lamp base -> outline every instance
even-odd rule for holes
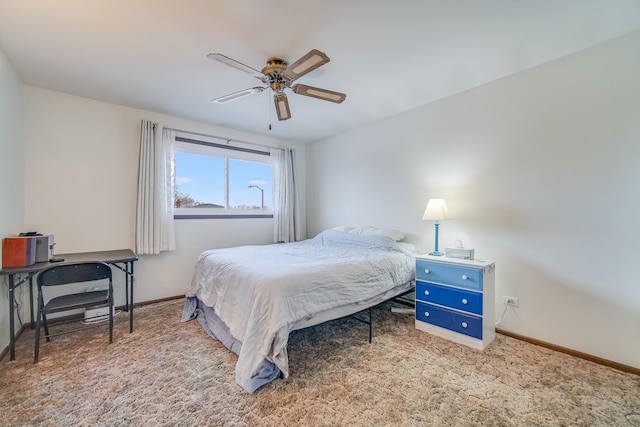
[[[434,256],[444,256],[444,253],[438,251],[434,251],[434,252],[429,253],[429,255]]]

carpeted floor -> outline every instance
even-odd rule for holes
[[[234,368],[237,357],[205,333],[197,322],[180,323],[183,299],[136,308],[134,334],[128,334],[128,315],[120,313],[116,319],[113,345],[107,345],[106,326],[59,337],[41,345],[41,362],[33,365],[33,331],[27,330],[18,341],[17,360],[0,362],[0,426],[150,425],[273,426],[381,426],[394,425],[475,426],[640,426],[640,376],[625,373],[500,335],[483,353],[415,330],[411,316],[391,313],[389,303],[376,308],[373,344],[367,343],[367,326],[351,319],[341,319],[293,333],[289,344],[291,377],[268,384],[250,395],[235,384]]]

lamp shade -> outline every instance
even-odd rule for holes
[[[423,215],[423,220],[447,220],[451,218],[448,208],[444,199],[430,199]]]

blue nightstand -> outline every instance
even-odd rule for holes
[[[495,337],[494,310],[495,263],[491,261],[467,260],[424,255],[419,255],[416,259],[416,304],[415,309],[416,317],[415,324],[417,329],[472,347],[483,351]]]

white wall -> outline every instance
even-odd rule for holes
[[[405,230],[423,253],[433,248],[433,222],[420,221],[428,198],[446,197],[454,219],[441,223],[440,249],[460,237],[467,247],[476,248],[476,258],[496,260],[496,323],[502,319],[502,295],[520,298],[520,306],[507,311],[499,328],[632,366],[640,368],[640,280],[636,270],[640,232],[640,166],[640,31],[630,35],[443,100],[364,128],[310,145],[307,151],[308,190],[308,235],[336,225],[374,225]]]
[[[25,158],[23,144],[23,83],[7,59],[2,50],[0,50],[0,238],[17,234],[23,230],[24,218],[24,197],[25,179],[24,170]],[[9,317],[11,312],[8,301],[8,286],[3,284],[0,293],[0,343],[0,349],[5,348],[9,342]],[[25,297],[21,299],[28,302],[28,292]],[[3,251],[0,246],[0,256]],[[3,280],[7,277],[2,275]]]
[[[168,127],[253,142],[273,146],[295,146],[290,143],[144,111],[26,86],[25,99],[26,208],[25,213],[25,228],[55,235],[55,253],[63,253],[126,248],[133,248],[135,220],[140,120],[144,119],[157,121]],[[247,244],[264,244],[273,242],[273,219],[176,220],[177,251],[150,256],[141,256],[135,267],[135,302],[147,301],[184,294],[198,254],[206,249]],[[116,304],[123,304],[122,273],[116,276]],[[305,146],[296,146],[301,174],[304,179]]]

